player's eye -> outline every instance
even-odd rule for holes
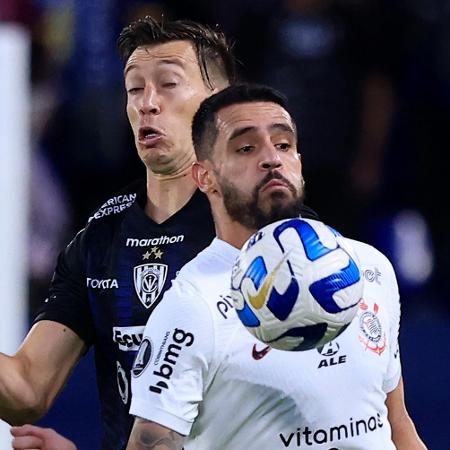
[[[286,151],[290,149],[291,148],[291,144],[287,142],[283,142],[285,143],[280,143],[276,144],[276,146],[279,150],[284,151]]]
[[[248,153],[252,151],[254,147],[250,145],[246,145],[242,147],[241,147],[236,150],[237,153]]]
[[[168,88],[168,89],[176,87],[178,84],[177,82],[173,81],[165,81],[167,82],[163,82],[162,85],[163,88]]]
[[[127,90],[127,93],[133,95],[131,94],[135,94],[137,93],[144,88],[138,87],[132,87]]]

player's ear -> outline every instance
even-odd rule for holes
[[[212,171],[207,162],[208,161],[202,162],[194,162],[192,166],[192,174],[194,181],[199,189],[205,194],[212,193],[214,189],[214,177],[211,177]]]

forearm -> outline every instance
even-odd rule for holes
[[[170,429],[156,423],[139,418],[136,418],[130,437],[127,450],[182,450],[183,447],[184,437],[178,433]]]
[[[392,438],[397,450],[425,450],[428,448],[426,446],[420,438],[415,428],[414,424],[409,416],[405,416],[402,420],[397,423],[392,423]]]
[[[42,401],[38,396],[36,391],[27,379],[26,371],[21,360],[0,353],[0,417],[10,423],[15,425],[35,421],[44,413]]]
[[[403,381],[401,378],[397,387],[387,395],[386,404],[388,411],[388,419],[391,426],[392,434],[392,439],[395,445],[398,450],[426,450],[427,448],[419,436],[414,425],[414,424],[407,411],[404,400],[404,392]]]
[[[16,425],[33,422],[43,415],[48,409],[64,384],[72,369],[82,354],[85,347],[84,343],[75,333],[58,323],[43,320],[33,327],[18,352],[13,356],[0,355],[0,417],[10,423]]]

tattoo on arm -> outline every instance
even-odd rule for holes
[[[145,420],[137,417],[130,437],[130,443],[127,449],[132,450],[182,450],[185,437],[170,429],[156,423]]]

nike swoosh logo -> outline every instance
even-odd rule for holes
[[[248,294],[248,298],[251,305],[257,310],[262,308],[265,303],[269,293],[272,287],[273,281],[277,273],[281,266],[286,260],[290,252],[289,252],[284,255],[282,259],[271,272],[267,276],[260,288],[258,292],[254,295]]]
[[[264,347],[262,350],[258,350],[256,346],[256,344],[254,344],[252,351],[252,356],[255,360],[259,360],[266,356],[267,354],[271,349],[271,347],[269,346]]]

